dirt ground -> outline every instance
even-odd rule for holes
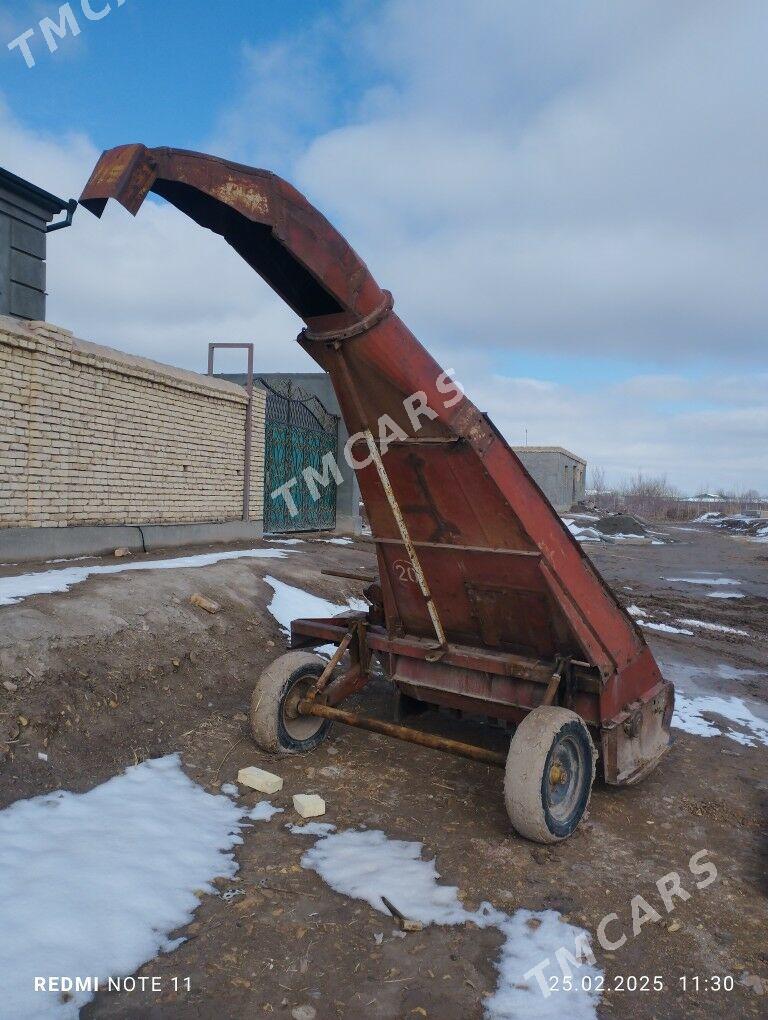
[[[229,560],[205,568],[137,572],[91,578],[64,594],[36,596],[0,609],[0,679],[18,690],[0,687],[0,805],[60,788],[86,791],[140,760],[179,750],[188,774],[212,791],[251,763],[277,771],[285,778],[285,790],[271,799],[287,813],[245,831],[237,880],[219,883],[243,893],[227,900],[206,895],[178,950],[143,967],[139,974],[191,979],[189,992],[102,994],[80,1014],[84,1018],[231,1018],[290,1015],[296,1006],[311,1005],[319,1018],[475,1018],[497,983],[494,965],[502,939],[494,929],[432,927],[399,939],[387,919],[366,904],[339,896],[299,862],[312,840],[287,832],[291,792],[319,792],[328,802],[328,820],[340,827],[380,828],[391,837],[424,842],[424,856],[435,856],[443,882],[457,885],[468,908],[488,899],[503,910],[554,908],[593,934],[605,913],[617,913],[610,935],[629,934],[625,945],[611,953],[593,944],[607,981],[598,1016],[670,1017],[765,1016],[768,1005],[766,840],[768,793],[768,748],[677,732],[675,744],[661,766],[637,788],[618,790],[596,783],[588,819],[571,839],[550,849],[530,844],[509,831],[500,770],[354,730],[336,728],[316,753],[276,760],[259,752],[249,740],[246,714],[255,677],[286,645],[278,625],[266,609],[273,590],[262,580],[265,573],[339,603],[361,591],[359,583],[323,576],[323,567],[369,568],[374,557],[368,544],[338,546],[319,542],[293,546],[283,560]],[[768,547],[714,532],[669,528],[673,545],[593,545],[586,548],[623,603],[638,605],[659,619],[692,618],[744,629],[751,637],[697,631],[695,636],[646,633],[666,675],[687,692],[737,694],[768,718]],[[430,713],[415,724],[503,750],[505,732]],[[709,599],[706,587],[666,580],[708,570],[741,581],[741,600]],[[675,869],[690,897],[667,916],[654,882]],[[378,680],[355,699],[369,713],[391,718],[392,692]],[[687,866],[692,853],[707,849],[719,877],[709,888],[699,891]],[[664,916],[632,938],[629,901],[639,893]],[[661,976],[663,991],[626,992],[627,977]],[[212,617],[188,603],[195,591],[221,602],[222,612]],[[733,974],[735,990],[714,992],[707,980]]]

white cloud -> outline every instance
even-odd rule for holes
[[[256,368],[264,371],[305,369],[312,363],[293,341],[302,325],[295,315],[266,287],[220,237],[203,230],[170,206],[147,200],[135,219],[114,202],[109,204],[101,222],[80,208],[70,229],[50,234],[48,246],[48,319],[87,339],[199,371],[205,369],[209,340],[244,340],[256,343]],[[5,107],[0,107],[0,136],[3,142],[3,166],[64,198],[79,196],[100,152],[85,135],[43,136],[25,129]],[[241,371],[245,361],[243,354],[221,355],[221,370]]]
[[[763,273],[767,212],[763,169],[768,151],[763,108],[768,66],[762,53],[768,8],[759,0],[723,5],[717,0],[650,1],[640,6],[563,0],[540,6],[509,0],[391,0],[379,5],[351,4],[336,24],[327,17],[276,43],[244,45],[242,78],[206,146],[211,152],[280,169],[329,215],[394,295],[399,313],[444,364],[456,364],[475,402],[489,412],[513,442],[554,443],[573,448],[617,478],[638,470],[663,472],[680,486],[768,487],[765,345],[768,305]],[[190,367],[201,368],[208,339],[254,339],[258,366],[267,370],[308,368],[309,362],[292,341],[300,323],[224,244],[167,206],[147,202],[135,222],[117,207],[100,224],[81,210],[72,229],[51,236],[49,317],[89,338]],[[77,195],[98,154],[92,142],[82,135],[42,139],[0,111],[5,164],[55,192]],[[506,378],[498,366],[513,364],[515,352],[648,365],[632,378],[611,384]],[[353,101],[342,95],[346,71],[353,80],[364,66],[372,85]]]
[[[328,208],[357,243],[374,247],[374,265],[419,327],[450,345],[485,330],[484,345],[515,349],[543,343],[551,351],[638,355],[676,364],[701,353],[747,360],[761,353],[768,314],[761,255],[767,222],[762,169],[768,149],[761,125],[767,75],[761,49],[768,10],[757,3],[658,5],[553,4],[540,11],[507,0],[439,3],[435,0],[394,0],[372,30],[371,59],[382,61],[398,85],[384,111],[318,137],[297,164],[298,182]]]
[[[765,397],[749,390],[751,380],[745,376],[743,390],[749,397],[742,407],[722,406],[704,411],[687,411],[686,399],[705,399],[716,386],[715,378],[686,384],[676,376],[641,377],[588,388],[582,384],[552,383],[542,387],[538,381],[504,376],[491,372],[492,357],[465,352],[453,358],[457,376],[476,404],[490,415],[512,445],[524,445],[526,436],[530,445],[562,445],[585,457],[590,464],[605,467],[610,483],[618,483],[641,471],[646,474],[666,474],[669,480],[686,491],[701,491],[714,486],[742,491],[753,486],[768,491],[765,456],[768,419]],[[665,402],[681,398],[679,409]]]

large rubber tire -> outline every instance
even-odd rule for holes
[[[251,729],[254,740],[261,749],[269,753],[301,753],[313,750],[325,739],[331,726],[330,721],[311,716],[298,716],[292,707],[299,696],[307,691],[328,664],[318,655],[303,651],[291,651],[281,656],[264,670],[255,687],[252,698],[250,717]]]
[[[594,778],[597,753],[586,725],[576,713],[560,707],[542,706],[530,712],[519,725],[511,741],[507,759],[504,786],[506,808],[514,829],[523,837],[541,843],[549,844],[563,840],[574,832],[586,812]]]

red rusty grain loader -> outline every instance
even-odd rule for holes
[[[80,201],[98,217],[111,197],[135,215],[150,190],[224,238],[306,323],[297,341],[331,377],[344,418],[378,561],[378,575],[365,591],[370,608],[329,618],[293,620],[290,650],[267,667],[255,687],[251,721],[254,738],[264,751],[291,753],[313,750],[335,721],[505,767],[505,807],[518,834],[548,844],[572,834],[589,802],[598,752],[607,784],[630,785],[652,770],[668,747],[675,689],[662,675],[644,639],[497,429],[438,365],[395,313],[392,295],[380,287],[358,255],[317,209],[289,184],[273,174],[202,154],[135,144],[103,153]],[[343,709],[342,701],[365,686],[376,661],[397,690],[396,704],[442,706],[514,725],[508,755]],[[329,661],[309,649],[330,642],[338,647]]]

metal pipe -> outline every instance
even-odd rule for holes
[[[426,603],[427,609],[433,625],[440,648],[445,649],[447,645],[447,641],[432,595],[402,513],[395,497],[394,492],[380,453],[369,428],[364,433],[367,444],[381,482],[382,486],[414,571],[418,584]]]
[[[326,686],[334,670],[343,656],[355,633],[355,629],[350,629],[344,637],[337,648],[318,679],[308,693],[306,700],[314,702],[318,694],[322,693]]]
[[[378,575],[364,571],[360,571],[339,569],[329,569],[321,569],[321,574],[330,576],[339,577],[366,582],[373,582],[378,580]]]
[[[50,233],[62,229],[70,227],[72,224],[74,214],[78,206],[78,202],[74,199],[70,199],[66,205],[66,214],[65,219],[56,222],[50,223],[46,225],[46,233]]]
[[[299,714],[316,716],[385,735],[433,749],[439,750],[473,760],[502,767],[506,766],[506,755],[473,745],[387,722],[370,717],[330,707],[326,705],[313,702],[305,698],[299,701],[298,706]]]

